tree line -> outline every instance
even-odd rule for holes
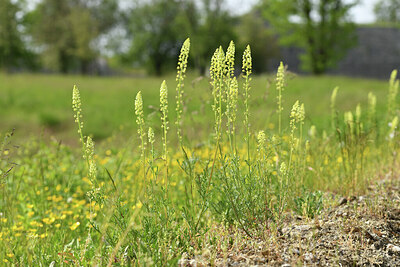
[[[254,69],[257,73],[266,71],[268,59],[279,57],[279,45],[294,45],[302,48],[304,52],[301,58],[303,69],[316,74],[323,73],[337,62],[355,42],[354,25],[348,11],[359,1],[327,0],[260,0],[249,13],[238,16],[226,8],[226,0],[136,0],[132,1],[112,0],[41,0],[34,4],[24,0],[0,0],[0,68],[7,71],[18,70],[35,70],[68,73],[90,73],[93,62],[100,57],[111,58],[119,64],[129,66],[139,66],[151,74],[159,75],[174,68],[180,47],[186,38],[190,37],[193,44],[189,63],[201,73],[205,73],[209,58],[219,45],[227,45],[230,40],[235,40],[240,54],[248,43],[252,44],[252,56],[256,58]],[[381,11],[396,0],[380,1],[382,8],[376,7],[376,12],[384,17],[388,13]],[[393,12],[387,19],[393,19],[397,13]]]

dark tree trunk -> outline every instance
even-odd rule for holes
[[[61,50],[60,52],[59,50],[59,57],[58,62],[59,60],[60,71],[64,74],[68,73],[68,66],[69,64],[68,57],[65,51]]]

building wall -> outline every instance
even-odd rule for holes
[[[360,27],[356,29],[358,38],[358,44],[348,51],[347,55],[338,63],[337,68],[331,70],[327,73],[357,77],[361,77],[385,79],[389,77],[392,70],[400,68],[400,29],[395,28],[375,27]],[[301,73],[299,55],[302,50],[293,47],[282,48],[280,57],[283,62],[288,65],[290,71]],[[279,62],[278,60],[274,60],[269,64],[271,69],[275,69]]]

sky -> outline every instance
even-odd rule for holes
[[[372,23],[375,19],[373,10],[375,3],[380,0],[361,0],[359,5],[355,6],[351,12],[352,17],[356,23]],[[251,9],[252,5],[258,2],[258,0],[227,0],[230,9],[233,13],[238,14],[245,13]],[[348,2],[351,0],[345,0]]]

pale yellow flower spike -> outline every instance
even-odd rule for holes
[[[188,37],[184,43],[181,49],[178,62],[177,71],[176,82],[177,80],[176,95],[176,109],[177,115],[175,124],[176,124],[177,129],[177,133],[180,144],[182,145],[182,131],[181,127],[182,121],[183,99],[183,92],[185,75],[187,67],[187,63],[189,55],[190,47],[190,40]]]

